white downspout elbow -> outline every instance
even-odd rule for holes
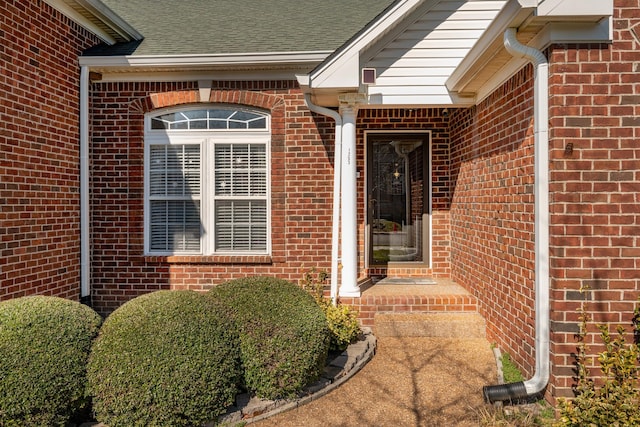
[[[340,199],[341,177],[342,163],[341,159],[342,147],[342,118],[338,112],[330,109],[313,104],[310,94],[305,94],[305,101],[309,109],[313,112],[332,118],[335,122],[335,141],[334,164],[334,175],[333,198],[331,258],[330,287],[330,296],[333,303],[336,304],[338,292],[339,268],[339,241],[340,219]]]
[[[90,230],[89,221],[90,217],[89,188],[89,68],[82,65],[80,74],[79,125],[80,167],[80,266],[81,264],[80,279],[81,287],[80,298],[81,302],[91,305],[90,266]]]
[[[549,266],[549,177],[548,96],[548,61],[544,54],[538,50],[521,44],[516,38],[516,29],[508,28],[504,35],[504,46],[511,55],[525,58],[531,61],[534,67],[534,201],[535,280],[535,372],[532,378],[524,382],[484,387],[484,398],[489,402],[519,399],[542,392],[548,384],[550,372],[550,327],[549,297],[550,293]]]

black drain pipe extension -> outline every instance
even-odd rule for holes
[[[541,393],[548,384],[549,376],[549,271],[549,214],[548,149],[549,145],[548,134],[548,62],[543,53],[536,49],[521,44],[516,38],[516,29],[508,28],[504,35],[504,46],[511,55],[531,61],[534,67],[534,201],[535,284],[535,374],[531,379],[521,382],[482,387],[485,401],[489,403],[511,400],[518,400]]]

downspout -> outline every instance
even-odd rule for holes
[[[541,393],[548,384],[550,368],[549,356],[550,352],[549,327],[550,316],[549,309],[549,198],[548,163],[549,159],[548,150],[549,146],[548,131],[548,61],[542,52],[522,44],[517,40],[515,28],[508,28],[504,35],[504,46],[511,55],[529,59],[534,66],[534,183],[534,216],[535,271],[535,373],[531,379],[521,382],[483,387],[484,399],[490,403],[498,401],[515,400]]]
[[[338,292],[339,258],[339,241],[340,219],[340,194],[342,166],[341,156],[342,154],[342,118],[339,113],[333,110],[313,104],[310,94],[305,94],[305,101],[308,107],[311,111],[334,119],[335,123],[335,140],[334,163],[333,209],[332,217],[332,240],[330,286],[330,293],[331,301],[336,305]]]
[[[80,302],[91,306],[90,272],[90,247],[89,220],[90,216],[89,189],[89,68],[82,65],[80,75],[79,123],[80,151],[80,253],[81,276],[80,279],[81,285]]]

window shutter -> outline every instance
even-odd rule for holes
[[[201,163],[200,146],[195,144],[187,145],[150,145],[149,187],[150,199],[149,231],[150,251],[173,252],[200,252],[201,229],[200,212],[200,175]]]
[[[240,201],[226,200],[216,202],[215,224],[216,222],[216,251],[265,251],[267,248],[267,212],[265,200],[251,201],[246,200]]]
[[[215,245],[216,251],[267,251],[267,214],[266,201],[267,189],[266,146],[262,144],[217,144],[215,150],[215,187],[216,191],[215,214],[215,230],[216,234]]]

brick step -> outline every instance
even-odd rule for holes
[[[486,325],[484,319],[479,313],[376,313],[375,313],[373,332],[378,337],[428,337],[451,338],[486,338]]]
[[[350,306],[359,312],[358,316],[362,326],[374,327],[374,317],[383,313],[394,313],[398,314],[411,313],[417,314],[422,313],[478,313],[478,299],[461,286],[449,279],[409,278],[387,278],[374,284],[370,283],[361,285],[362,293],[360,298],[341,297],[340,302]]]

